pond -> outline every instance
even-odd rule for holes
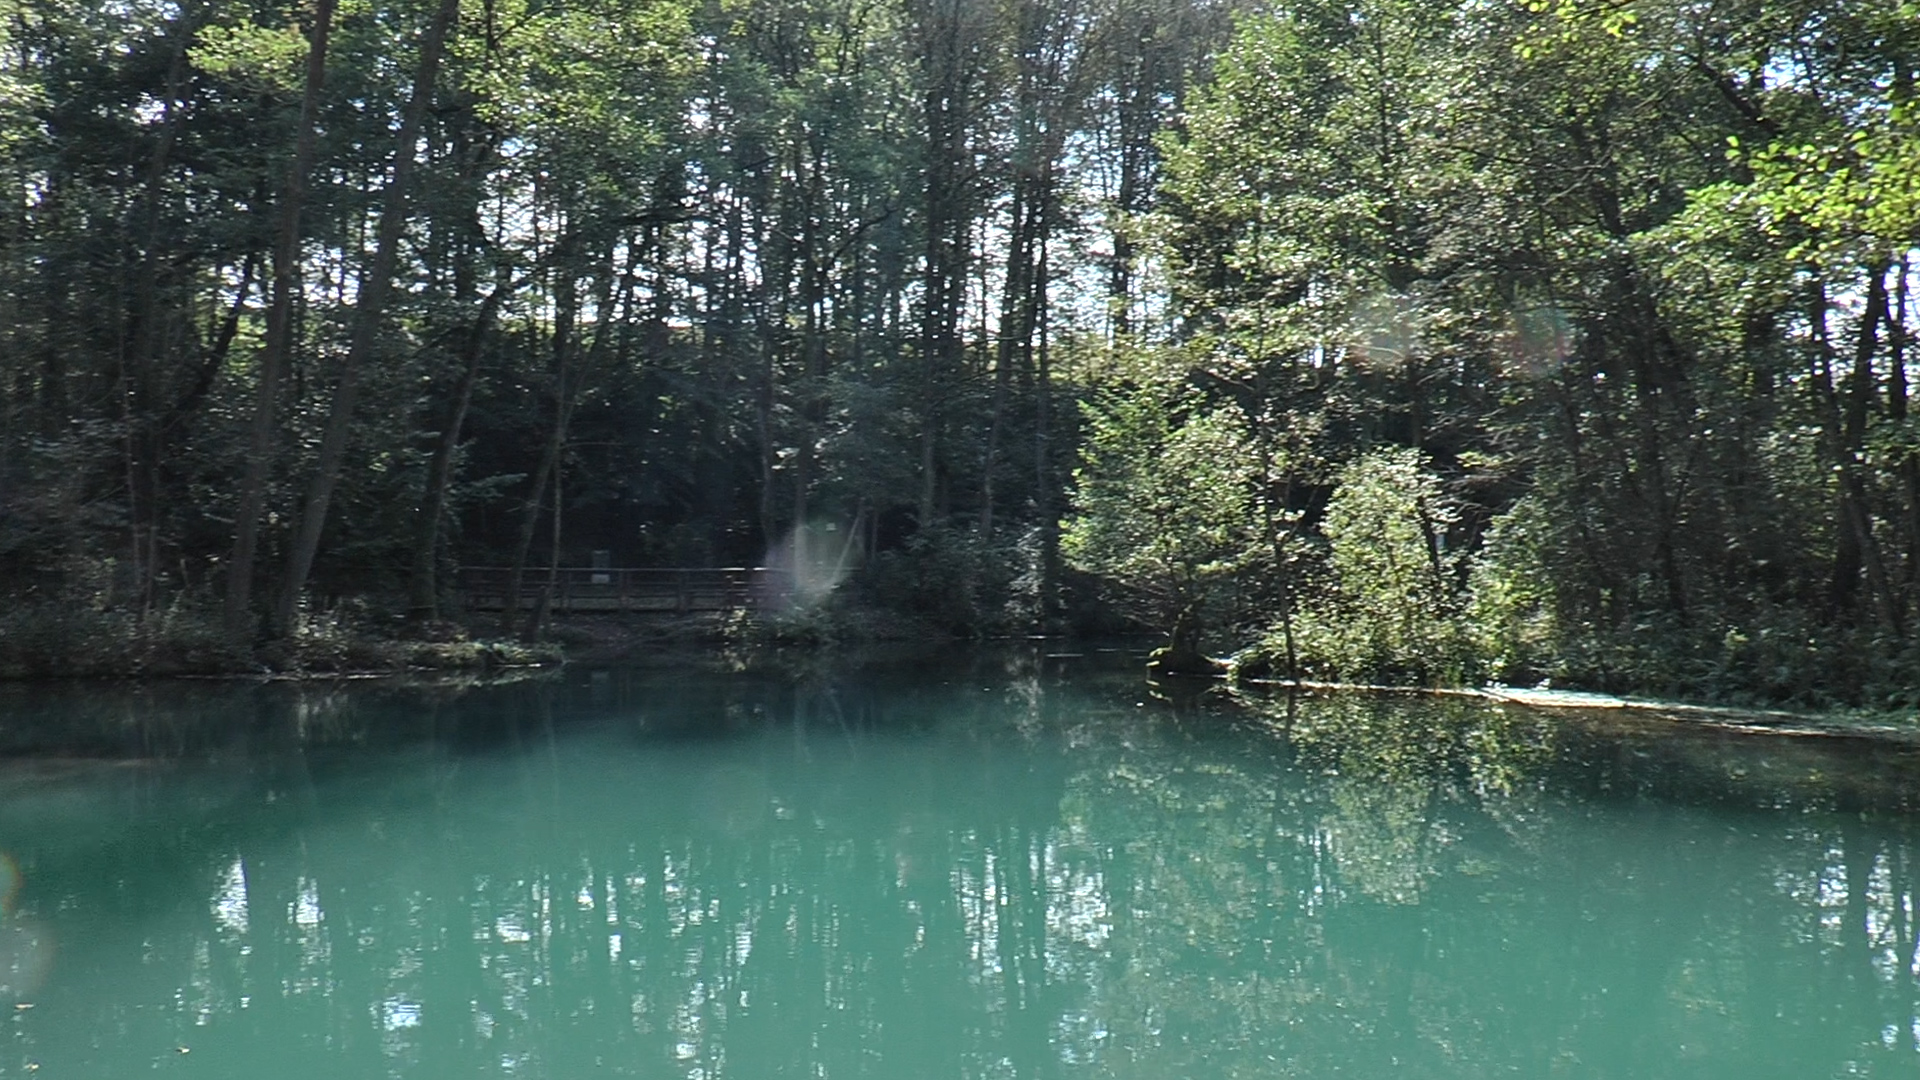
[[[1131,669],[1084,659],[992,655],[925,664],[775,675],[579,669],[508,685],[188,685],[0,689],[0,1024],[0,1077],[772,1078],[1755,1077],[1915,1076],[1920,1070],[1915,894],[1920,755],[1903,744],[1750,734],[1618,712],[1544,712],[1474,701],[1326,695],[1243,704],[1157,700]]]

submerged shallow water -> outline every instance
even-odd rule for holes
[[[1614,714],[1545,713],[1468,701],[1323,696],[1244,709],[1153,700],[1135,677],[1078,661],[996,658],[951,665],[782,678],[603,671],[493,688],[194,686],[1,691],[0,846],[17,870],[0,868],[0,1077],[734,1077],[1874,1077],[1920,1075],[1914,895],[1920,756],[1901,746],[1730,733]]]

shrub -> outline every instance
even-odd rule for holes
[[[1471,642],[1488,678],[1512,682],[1529,682],[1563,672],[1556,662],[1566,644],[1556,613],[1556,594],[1547,563],[1553,527],[1542,504],[1533,497],[1524,498],[1494,520],[1471,570],[1466,618]]]
[[[1459,554],[1447,550],[1448,530],[1457,517],[1420,453],[1411,449],[1391,448],[1371,453],[1343,468],[1320,529],[1327,542],[1328,581],[1304,599],[1295,632],[1303,670],[1345,680],[1380,682],[1459,682],[1475,674],[1476,664],[1462,614]]]

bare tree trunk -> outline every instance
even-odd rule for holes
[[[242,259],[239,281],[235,285],[233,301],[213,332],[213,339],[201,354],[199,367],[189,385],[169,407],[160,420],[162,434],[172,431],[201,406],[225,364],[255,282],[262,254],[257,250],[249,250]]]
[[[1898,637],[1903,631],[1897,595],[1885,567],[1873,528],[1873,519],[1864,472],[1867,467],[1865,449],[1868,410],[1874,396],[1873,358],[1879,347],[1878,325],[1889,320],[1889,306],[1885,278],[1888,266],[1878,265],[1869,268],[1868,288],[1850,376],[1844,429],[1846,434],[1844,478],[1851,519],[1868,584],[1872,591],[1875,610],[1883,624]]]
[[[1012,219],[1001,304],[1000,325],[987,437],[982,464],[982,488],[978,530],[982,539],[991,539],[995,522],[996,477],[1001,436],[1014,367],[1031,367],[1036,319],[1035,249],[1040,233],[1047,226],[1036,200],[1044,206],[1045,195],[1037,189],[1047,184],[1045,178],[1028,176],[1017,161],[1010,214]],[[1052,170],[1050,161],[1039,167]]]
[[[809,537],[810,492],[815,470],[814,449],[829,411],[827,389],[829,362],[825,308],[828,290],[828,261],[831,257],[821,233],[826,197],[822,188],[827,165],[819,159],[817,146],[811,154],[802,153],[807,148],[795,146],[795,174],[806,178],[798,186],[803,194],[798,254],[803,331],[800,346],[802,368],[796,389],[794,453],[791,460],[793,507],[792,511],[793,563],[796,571],[809,565]]]
[[[394,169],[383,202],[373,261],[360,285],[347,355],[343,359],[313,474],[290,551],[274,624],[279,633],[289,632],[319,546],[332,495],[345,454],[358,388],[358,374],[375,349],[398,255],[399,242],[408,216],[408,193],[415,166],[418,139],[431,100],[445,43],[457,21],[460,0],[440,0],[423,40],[419,66],[397,140]]]
[[[1256,419],[1255,425],[1261,462],[1261,507],[1263,530],[1271,550],[1280,596],[1280,617],[1288,679],[1297,683],[1299,677],[1294,620],[1295,601],[1289,542],[1292,538],[1292,525],[1287,520],[1292,495],[1293,477],[1291,455],[1284,478],[1277,475],[1272,394],[1266,374],[1263,370],[1258,376],[1261,413]]]
[[[518,621],[518,606],[525,580],[525,572],[548,487],[554,482],[565,445],[571,412],[574,359],[573,327],[577,316],[577,289],[568,260],[562,260],[555,304],[553,379],[554,422],[532,481],[532,490],[527,500],[510,570],[506,604],[502,618],[502,629],[510,633]],[[571,238],[563,236],[559,244],[564,250]]]
[[[575,359],[579,349],[572,330],[578,318],[578,303],[571,286],[563,287],[560,313],[563,317],[556,326],[555,421],[535,477],[535,487],[523,522],[509,579],[508,602],[502,625],[511,629],[540,512],[542,497],[550,485],[554,493],[548,589],[552,586],[559,550],[561,507],[559,489],[561,473],[573,413],[582,389],[609,347],[614,326],[630,308],[633,286],[631,273],[623,277],[619,304],[612,303],[616,272],[611,256],[596,292],[596,324],[594,338],[583,359]],[[542,597],[521,631],[527,637],[535,636],[545,620],[546,599]]]
[[[549,553],[546,570],[546,579],[541,589],[538,600],[530,612],[522,634],[523,639],[530,641],[537,640],[549,617],[558,581],[564,514],[564,445],[561,455],[555,458],[552,468],[552,503],[550,519]]]
[[[1901,630],[1892,591],[1873,533],[1872,518],[1862,471],[1867,412],[1873,392],[1872,358],[1878,347],[1878,325],[1888,314],[1883,266],[1870,269],[1867,293],[1852,365],[1844,389],[1835,386],[1832,345],[1826,329],[1827,296],[1823,283],[1815,286],[1810,315],[1815,337],[1814,387],[1824,402],[1829,451],[1840,480],[1835,514],[1836,546],[1832,579],[1829,586],[1829,606],[1835,617],[1844,618],[1853,613],[1862,576],[1867,579],[1876,613],[1889,630]]]
[[[273,254],[272,293],[249,433],[246,470],[241,487],[234,545],[228,564],[223,616],[227,635],[236,639],[252,636],[251,588],[268,476],[273,455],[278,387],[291,350],[293,302],[298,278],[300,223],[307,182],[317,145],[316,121],[325,72],[325,59],[336,0],[315,0],[301,108],[294,154],[280,208],[280,220]]]
[[[1040,534],[1040,631],[1050,632],[1059,611],[1060,528],[1056,497],[1057,487],[1052,457],[1052,385],[1050,343],[1043,290],[1038,314],[1039,336],[1037,349],[1035,454],[1036,500]],[[1039,276],[1043,282],[1048,276],[1048,245],[1042,240],[1039,261]]]
[[[1905,425],[1909,413],[1909,393],[1905,365],[1908,330],[1910,264],[1903,254],[1894,264],[1895,284],[1892,307],[1888,322],[1890,415],[1897,424]],[[1909,591],[1920,577],[1920,457],[1908,452],[1900,458],[1899,469],[1905,501],[1906,563],[1902,577],[1903,584]]]
[[[164,455],[164,434],[159,413],[157,374],[168,348],[170,313],[163,315],[158,295],[164,282],[171,277],[170,259],[161,255],[161,197],[167,169],[180,126],[180,96],[187,69],[186,53],[201,16],[196,8],[182,12],[174,30],[163,99],[160,135],[149,161],[142,196],[135,204],[135,213],[145,219],[129,329],[124,334],[124,348],[119,359],[127,487],[132,599],[138,616],[143,620],[155,604],[159,541],[160,463]]]
[[[925,244],[920,352],[920,489],[917,505],[918,527],[925,531],[935,524],[939,491],[938,446],[943,417],[942,397],[949,391],[949,377],[959,360],[959,336],[969,264],[972,190],[972,157],[969,142],[980,43],[970,0],[930,0],[921,12],[923,118],[925,126]]]
[[[487,332],[511,284],[501,280],[483,302],[463,344],[463,369],[428,467],[421,505],[417,507],[409,588],[410,592],[409,613],[414,622],[426,622],[438,617],[438,596],[437,569],[440,526],[454,474],[453,463],[477,378]]]

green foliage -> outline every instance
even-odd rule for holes
[[[1352,460],[1357,447],[1398,444],[1429,454],[1447,480],[1447,549],[1428,543],[1431,588],[1412,588],[1410,529],[1417,482],[1343,475],[1304,559],[1296,644],[1309,673],[1372,679],[1540,678],[1713,697],[1737,693],[1878,698],[1900,687],[1920,565],[1920,460],[1910,434],[1916,215],[1912,12],[1757,4],[1709,11],[1640,4],[1419,5],[1359,0],[1299,6],[1244,22],[1181,131],[1166,138],[1169,202],[1151,223],[1193,351],[1207,353],[1208,374],[1248,391],[1251,441],[1287,447],[1291,482],[1322,483],[1302,462]],[[1251,669],[1277,669],[1279,631],[1246,656]],[[1857,662],[1834,659],[1841,640],[1863,651]]]
[[[1239,3],[879,0],[506,0],[462,9],[414,146],[394,146],[433,4],[341,4],[315,105],[316,152],[286,259],[275,253],[316,11],[303,4],[92,5],[0,3],[0,582],[17,593],[75,566],[111,566],[35,655],[141,636],[219,590],[236,540],[237,481],[262,500],[259,592],[284,556],[355,322],[385,207],[403,207],[391,298],[363,374],[311,583],[316,596],[455,598],[433,569],[511,563],[755,563],[800,522],[862,522],[880,549],[852,587],[858,607],[909,611],[928,631],[969,637],[1053,624],[1091,595],[1155,628],[1204,625],[1213,645],[1273,626],[1266,661],[1296,648],[1312,672],[1372,680],[1557,679],[1702,693],[1895,700],[1920,678],[1910,656],[1920,614],[1920,448],[1911,383],[1920,231],[1920,131],[1913,4],[1416,3],[1411,0],[1315,0],[1230,20]],[[370,626],[337,604],[283,658],[291,666],[354,664]],[[275,292],[298,301],[279,391],[257,402]],[[393,200],[399,162],[418,163],[414,197]],[[274,437],[250,451],[256,405]]]
[[[289,25],[269,25],[243,18],[232,23],[211,25],[198,35],[190,54],[194,63],[208,72],[279,93],[297,93],[308,43],[297,27]]]
[[[1458,515],[1444,497],[1440,484],[1417,451],[1390,447],[1369,454],[1343,468],[1320,529],[1327,542],[1328,586],[1303,606],[1297,634],[1304,671],[1346,680],[1382,683],[1460,681],[1472,671],[1461,611],[1459,555],[1445,548]]]
[[[1026,560],[1011,539],[991,543],[974,532],[951,529],[934,529],[917,532],[900,550],[881,552],[848,584],[855,601],[870,608],[909,616],[935,635],[965,638],[1023,631],[1032,623],[1009,605],[1010,591]]]
[[[1553,572],[1556,552],[1552,523],[1540,498],[1526,497],[1494,520],[1476,557],[1472,561],[1466,619],[1470,638],[1482,670],[1491,680],[1509,682],[1533,681],[1551,672],[1564,642],[1556,618],[1556,599]]]
[[[1220,606],[1232,584],[1261,558],[1252,499],[1254,456],[1238,417],[1232,410],[1209,407],[1199,396],[1178,386],[1151,384],[1109,391],[1084,407],[1086,434],[1074,480],[1072,511],[1064,526],[1061,549],[1072,565],[1115,584],[1119,601],[1152,626],[1167,628],[1182,611]]]
[[[220,631],[216,612],[206,605],[181,604],[143,620],[127,610],[103,610],[83,602],[27,602],[12,606],[0,618],[0,678],[38,678],[76,676],[108,677],[223,673],[245,669],[245,651],[235,649]]]

